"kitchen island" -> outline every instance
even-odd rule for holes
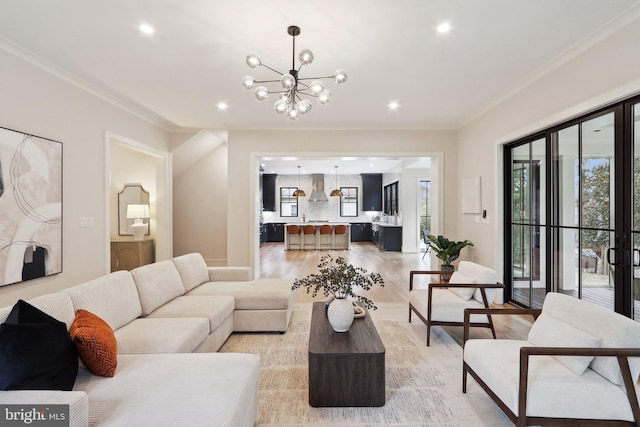
[[[284,227],[285,250],[318,250],[322,249],[331,250],[350,250],[350,244],[351,224],[346,222],[316,222],[310,221],[308,222],[296,222],[286,223]],[[321,234],[321,227],[326,225],[331,227],[331,234]],[[300,232],[296,234],[289,234],[289,226],[297,226]],[[303,227],[313,227],[312,233],[303,233]],[[340,228],[346,229],[346,233],[340,233]]]

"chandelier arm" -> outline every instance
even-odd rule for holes
[[[283,73],[263,63],[262,62],[261,66],[266,68],[281,75],[283,75],[287,73]]]
[[[255,80],[255,83],[271,83],[280,82],[279,78],[278,80]]]
[[[332,76],[326,76],[324,77],[314,77],[300,78],[297,80],[308,80],[327,79],[331,79],[334,77]]]

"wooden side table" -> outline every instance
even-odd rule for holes
[[[111,271],[126,270],[130,270],[140,266],[155,262],[154,239],[145,239],[140,241],[130,240],[111,240]]]
[[[313,306],[309,342],[309,404],[314,407],[377,407],[385,405],[385,348],[368,313],[363,319],[356,319],[347,333],[336,333],[328,322],[325,302],[315,302]]]

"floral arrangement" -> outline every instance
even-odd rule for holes
[[[312,274],[302,279],[295,279],[292,288],[294,290],[302,287],[314,297],[320,292],[326,297],[332,296],[337,299],[341,299],[351,297],[368,309],[378,309],[371,300],[363,296],[354,293],[354,287],[359,287],[366,291],[371,289],[374,285],[378,284],[384,288],[384,282],[382,276],[378,273],[369,273],[364,269],[360,267],[355,267],[347,262],[343,257],[334,258],[329,254],[323,256],[320,261],[319,268],[319,273]]]

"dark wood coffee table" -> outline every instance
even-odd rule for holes
[[[309,342],[309,404],[314,407],[377,407],[385,405],[385,348],[368,313],[364,318],[355,319],[349,331],[345,333],[336,333],[328,322],[325,302],[315,302],[313,306]]]

